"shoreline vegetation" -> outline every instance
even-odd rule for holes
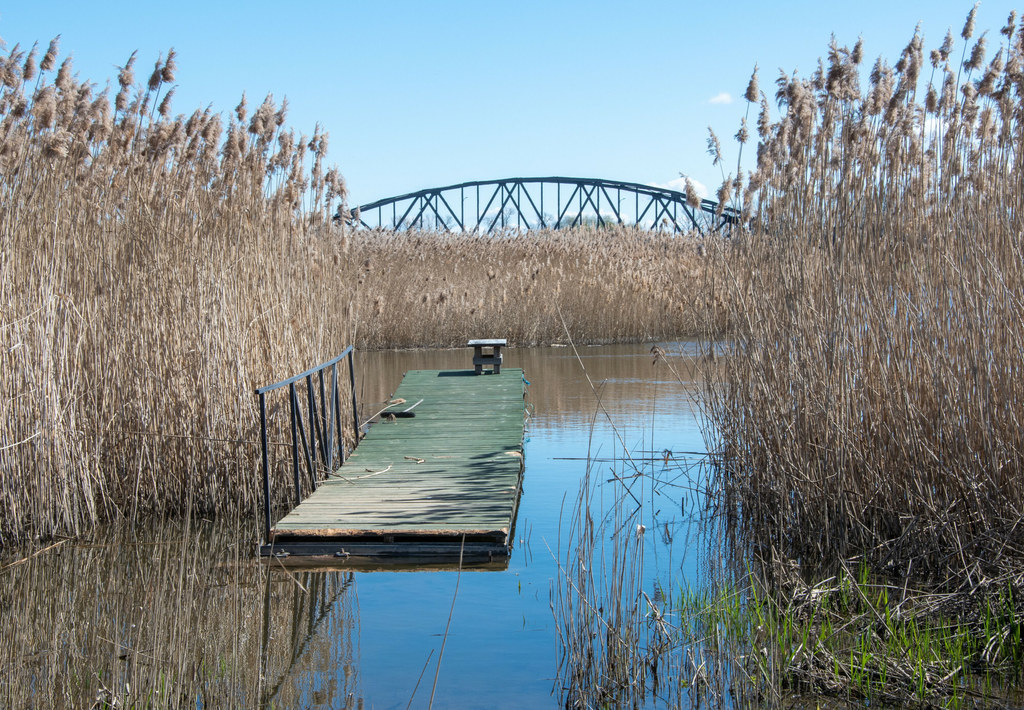
[[[708,411],[722,439],[724,497],[742,507],[739,524],[759,546],[763,557],[800,560],[805,567],[862,554],[873,570],[953,585],[1020,569],[1024,556],[1024,377],[1024,243],[1024,39],[1012,15],[997,49],[987,57],[985,35],[972,42],[973,10],[959,52],[951,36],[928,55],[916,33],[892,68],[879,58],[863,83],[860,44],[851,49],[833,43],[820,70],[808,79],[779,75],[774,96],[783,114],[773,123],[759,118],[758,167],[746,186],[759,198],[738,251],[740,278],[727,283],[731,345],[707,390]]]
[[[286,127],[286,106],[269,97],[251,112],[244,98],[232,114],[173,114],[174,51],[137,83],[133,55],[119,73],[115,98],[74,76],[69,59],[58,65],[58,47],[10,50],[3,62],[0,117],[0,547],[89,531],[98,524],[180,513],[256,515],[259,504],[254,388],[324,360],[350,344],[363,348],[461,345],[468,336],[500,334],[515,343],[636,341],[699,336],[708,344],[703,413],[716,436],[705,478],[716,543],[729,547],[712,588],[651,599],[632,575],[642,557],[635,538],[608,541],[595,554],[616,574],[557,590],[562,628],[575,656],[597,660],[583,668],[564,658],[565,697],[586,706],[595,687],[617,702],[646,702],[650,679],[677,704],[769,703],[802,691],[882,704],[975,704],[993,681],[1019,687],[1024,659],[1019,651],[1024,617],[1024,211],[1024,36],[1013,14],[999,36],[975,35],[973,10],[962,32],[928,51],[916,32],[894,66],[880,58],[867,70],[861,48],[832,43],[818,70],[806,78],[780,73],[772,94],[760,91],[756,70],[745,96],[757,113],[756,128],[740,127],[738,142],[758,141],[756,171],[726,178],[717,198],[741,208],[747,225],[727,239],[684,237],[619,228],[486,236],[351,231],[344,227],[346,189],[338,169],[325,165],[329,137],[318,126],[310,139]],[[589,514],[580,507],[572,518],[579,532],[564,568],[595,558]],[[603,657],[625,685],[600,685]],[[708,151],[721,162],[721,145],[712,133]],[[618,619],[593,617],[595,609],[613,609]],[[609,635],[591,649],[594,627]]]
[[[1010,583],[1018,600],[1024,580],[1024,377],[1024,94],[1024,36],[1012,13],[993,52],[986,53],[986,33],[974,39],[973,9],[956,45],[951,33],[930,53],[916,32],[893,67],[879,58],[863,82],[860,43],[850,49],[833,42],[819,71],[806,79],[779,75],[774,96],[783,114],[774,122],[758,119],[758,167],[746,185],[758,198],[738,261],[741,275],[728,290],[730,346],[709,381],[706,396],[709,417],[720,435],[721,497],[771,582],[781,583],[795,560],[804,574],[836,574],[843,562],[946,591],[969,592]]]

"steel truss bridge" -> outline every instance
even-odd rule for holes
[[[406,230],[411,229],[487,233],[503,230],[555,229],[580,226],[633,225],[644,229],[707,233],[727,229],[738,222],[738,212],[730,207],[719,210],[718,202],[703,199],[695,206],[689,204],[685,192],[635,183],[598,179],[555,177],[533,177],[469,182],[422,190],[361,205],[351,213],[356,226],[371,229]]]

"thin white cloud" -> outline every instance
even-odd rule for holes
[[[726,92],[721,92],[708,100],[708,103],[713,104],[731,104],[733,100],[732,96]]]

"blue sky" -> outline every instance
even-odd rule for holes
[[[188,113],[207,103],[227,114],[245,90],[253,107],[268,93],[289,99],[289,125],[310,135],[318,120],[330,133],[330,158],[347,177],[352,205],[421,188],[468,180],[523,176],[560,175],[667,184],[684,171],[714,192],[722,177],[705,152],[709,124],[722,140],[728,169],[735,170],[736,148],[731,139],[747,106],[741,98],[755,62],[761,67],[761,88],[772,95],[779,68],[811,74],[834,32],[839,42],[851,46],[863,34],[867,69],[878,54],[894,62],[920,22],[927,50],[939,45],[950,26],[958,38],[971,1],[757,2],[489,2],[247,2],[45,2],[0,4],[0,33],[9,48],[62,35],[61,55],[72,54],[78,75],[103,87],[134,49],[139,51],[138,75],[143,79],[158,56],[173,46],[179,55],[174,112]],[[1013,3],[987,0],[978,8],[978,32],[987,29],[991,55]]]

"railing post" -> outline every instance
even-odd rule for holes
[[[356,441],[358,443],[360,432],[360,425],[358,412],[356,388],[356,381],[354,369],[354,350],[351,350],[348,355],[352,403],[353,409],[353,417]]]
[[[296,501],[296,506],[301,502],[301,490],[299,469],[298,446],[297,423],[297,401],[296,388],[294,382],[289,384],[289,392],[291,415],[291,424],[292,446],[293,469]]]
[[[334,442],[336,437],[335,433],[336,427],[341,422],[336,419],[335,414],[337,395],[337,375],[336,370],[337,368],[336,363],[331,365],[331,386],[330,390],[331,396],[330,403],[328,406],[326,397],[322,396],[321,404],[324,408],[324,417],[327,422],[327,426],[325,455],[327,468],[330,473],[334,473],[334,457],[335,453]],[[323,388],[323,378],[321,374],[321,385]]]
[[[293,394],[296,425],[305,460],[307,473],[310,477],[311,485],[311,490],[316,490],[315,476],[316,472],[315,463],[315,450],[311,451],[310,446],[315,446],[315,440],[311,442],[308,440],[316,436],[311,423],[309,437],[307,437],[306,427],[302,415],[302,408],[297,397],[297,389]]]
[[[336,364],[332,374],[332,381],[334,413],[337,429],[337,437],[338,457],[339,465],[343,465],[345,461],[344,439],[340,399],[339,386]],[[358,436],[358,431],[355,435]]]
[[[314,390],[312,382],[312,375],[306,377],[308,405],[310,424],[310,430],[309,434],[311,454],[309,463],[312,489],[314,492],[317,486],[316,481],[315,469],[318,459],[318,437],[317,414],[316,406],[314,398]]]
[[[325,466],[328,466],[328,462],[330,446],[328,439],[328,420],[326,412],[326,398],[324,373],[323,369],[318,371],[319,393],[319,417],[320,427],[319,432],[321,437],[320,446],[321,455]]]
[[[262,460],[264,507],[264,541],[269,542],[270,538],[271,524],[271,513],[269,467],[268,437],[267,433],[265,393],[260,393],[258,397],[259,401],[261,429],[261,438]]]

